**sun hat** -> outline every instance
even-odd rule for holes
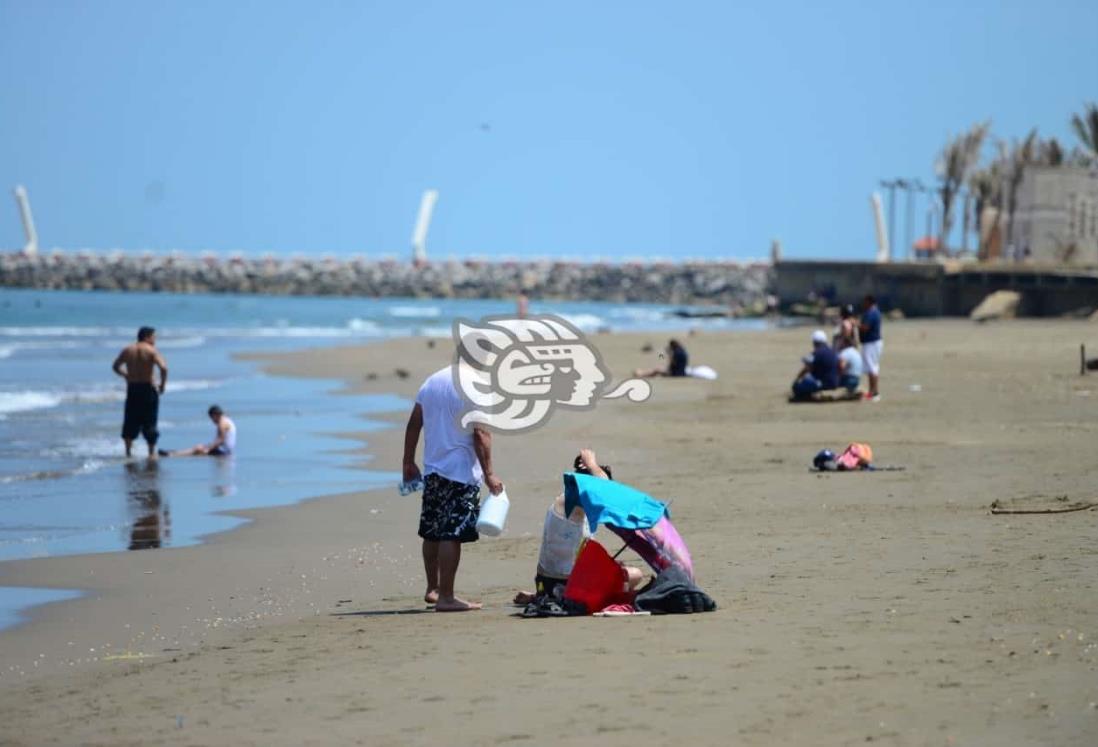
[[[828,340],[826,333],[822,330],[815,330],[812,335],[812,339],[813,343],[826,344]]]

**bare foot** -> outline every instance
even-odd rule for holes
[[[513,599],[513,603],[517,605],[526,605],[534,601],[536,597],[536,594],[531,592],[519,591]]]
[[[424,600],[427,604],[432,605],[436,604],[438,600],[439,595],[437,589],[428,589],[424,596]]]
[[[444,599],[440,598],[436,603],[435,612],[457,612],[478,610],[482,608],[482,603],[468,602],[457,597],[453,597],[449,599]]]

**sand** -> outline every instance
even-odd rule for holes
[[[254,514],[256,522],[196,548],[5,563],[2,582],[92,589],[88,598],[42,608],[33,624],[0,634],[0,742],[7,744],[704,744],[1093,745],[1098,734],[1098,510],[1046,515],[991,515],[993,500],[1049,505],[1098,497],[1095,445],[1098,377],[1078,375],[1078,345],[1098,335],[1086,322],[1013,322],[980,326],[963,321],[911,321],[886,325],[882,403],[786,404],[785,393],[809,338],[807,329],[700,335],[685,339],[693,360],[719,369],[716,382],[658,380],[648,403],[606,402],[590,413],[558,413],[548,426],[521,437],[496,436],[496,462],[513,502],[507,535],[466,548],[458,591],[487,604],[483,612],[453,615],[424,612],[416,531],[417,503],[390,490],[330,497]],[[581,445],[591,445],[621,479],[673,503],[674,520],[694,553],[700,583],[721,605],[712,614],[620,619],[518,620],[508,602],[515,588],[530,587],[544,508],[559,489],[559,473]],[[353,391],[394,391],[411,396],[422,377],[446,361],[445,343],[400,339],[371,347],[299,354],[267,362],[277,373],[345,378]],[[816,475],[807,470],[815,451],[855,440],[871,442],[879,463],[905,466],[905,471]],[[617,377],[655,360],[640,347],[657,335],[602,335],[595,339]],[[402,434],[402,428],[356,437],[347,446],[376,456],[373,467],[397,469]]]

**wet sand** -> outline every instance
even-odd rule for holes
[[[447,616],[424,612],[416,530],[417,503],[390,490],[330,497],[287,508],[257,511],[257,522],[195,548],[18,562],[3,567],[3,583],[92,589],[88,598],[46,607],[34,624],[0,634],[0,742],[15,744],[641,744],[1094,744],[1098,722],[1098,510],[1046,515],[990,515],[991,502],[1029,497],[1035,505],[1098,498],[1095,443],[1098,376],[1078,376],[1078,344],[1098,337],[1097,327],[1081,322],[1023,322],[978,326],[960,320],[887,324],[882,402],[788,405],[784,393],[807,346],[808,329],[687,337],[693,363],[713,365],[722,375],[717,382],[657,380],[649,403],[606,402],[590,413],[559,413],[548,426],[522,437],[496,437],[496,462],[513,501],[507,536],[467,548],[458,591],[487,603],[483,612]],[[706,615],[624,619],[516,620],[508,602],[515,588],[530,586],[544,509],[559,489],[559,473],[581,445],[592,445],[619,478],[673,503],[674,520],[694,553],[700,583],[721,605]],[[346,378],[355,391],[395,391],[411,396],[422,377],[446,362],[445,343],[399,340],[366,348],[297,354],[269,362],[278,373]],[[855,440],[870,442],[880,464],[903,465],[905,471],[817,475],[807,471],[814,452]],[[595,338],[616,377],[655,361],[639,348],[657,335],[620,335]],[[398,465],[403,429],[349,438],[348,446],[376,455],[376,467]]]

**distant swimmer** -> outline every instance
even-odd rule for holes
[[[223,411],[221,407],[215,404],[208,409],[208,416],[215,426],[214,439],[208,444],[200,444],[188,449],[173,451],[161,451],[160,455],[177,457],[188,456],[230,456],[235,452],[237,430],[234,422]]]
[[[149,459],[157,459],[156,443],[159,435],[157,430],[159,395],[164,393],[168,374],[167,362],[156,348],[156,330],[148,326],[138,329],[137,342],[126,347],[119,353],[112,366],[113,371],[127,381],[127,390],[122,431],[126,456],[131,456],[133,442],[140,434],[147,441]],[[154,386],[154,367],[160,371],[160,381],[158,386]]]

